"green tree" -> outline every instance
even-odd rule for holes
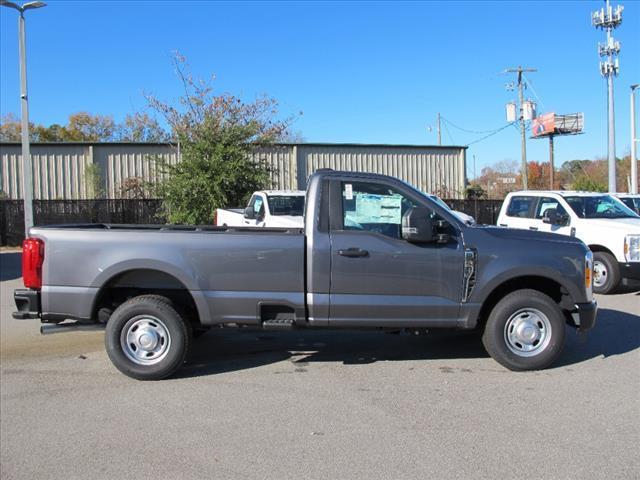
[[[480,185],[476,183],[471,183],[465,190],[465,196],[467,199],[474,200],[485,198],[487,196],[485,191]]]
[[[195,224],[211,223],[215,208],[242,205],[252,192],[269,185],[272,173],[266,163],[253,160],[251,154],[256,147],[272,144],[286,134],[292,119],[278,120],[278,104],[273,98],[263,97],[248,103],[230,94],[214,94],[210,82],[193,78],[183,57],[176,55],[174,65],[184,88],[184,94],[176,107],[151,96],[147,97],[151,107],[164,116],[172,129],[174,138],[178,142],[182,159],[175,165],[163,164],[164,170],[169,177],[159,185],[159,192],[163,199],[167,216],[172,223]]]
[[[572,185],[573,190],[583,191],[600,192],[606,192],[608,189],[608,184],[594,180],[585,175],[580,175],[575,180]]]

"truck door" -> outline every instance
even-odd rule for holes
[[[428,206],[437,215],[433,204],[407,187],[391,185],[382,180],[368,180],[362,181],[334,181],[331,185],[330,243],[331,255],[329,324],[333,326],[381,326],[400,327],[423,326],[455,326],[459,313],[463,280],[463,248],[461,236],[457,226],[448,225],[452,235],[449,243],[412,244],[402,239],[401,230],[402,215],[410,208],[416,206]]]
[[[526,195],[520,195],[516,194],[508,197],[506,209],[502,209],[501,214],[498,220],[498,225],[504,227],[537,230],[538,226],[532,221],[534,210],[537,200],[536,196]]]
[[[244,218],[244,226],[264,226],[265,223],[266,209],[267,208],[265,198],[260,194],[254,194],[251,198],[249,202],[248,207],[253,207],[255,214],[255,218]]]
[[[539,197],[534,216],[535,226],[537,226],[539,231],[543,231],[562,234],[565,235],[570,235],[571,231],[571,223],[569,214],[558,199],[551,197]],[[566,222],[560,225],[554,225],[544,222],[545,213],[549,210],[553,210],[554,208],[558,214],[565,216]]]

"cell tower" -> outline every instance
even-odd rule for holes
[[[609,0],[606,0],[604,8],[592,13],[592,24],[596,29],[606,30],[606,43],[598,43],[598,51],[599,55],[602,59],[599,64],[601,75],[607,79],[608,93],[608,181],[610,192],[616,192],[615,136],[614,102],[613,91],[613,78],[618,75],[619,69],[619,60],[617,57],[620,51],[620,43],[613,38],[612,31],[622,23],[622,15],[623,7],[619,5],[614,8],[611,6]]]

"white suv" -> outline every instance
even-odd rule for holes
[[[594,293],[611,293],[622,284],[627,285],[640,281],[640,216],[616,199],[607,194],[569,191],[521,191],[508,194],[502,206],[497,222],[498,226],[542,231],[574,236],[582,240],[594,252]]]

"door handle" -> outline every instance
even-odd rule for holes
[[[342,249],[338,250],[338,254],[342,256],[349,257],[365,257],[369,255],[369,251],[358,248],[350,248],[348,249]]]
[[[504,227],[508,227],[508,224],[504,224],[502,223],[500,224],[499,225],[499,226]]]
[[[536,231],[538,230],[538,227],[532,226],[531,227],[530,225],[529,230]]]

